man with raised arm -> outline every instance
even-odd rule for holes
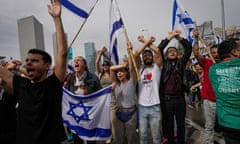
[[[169,144],[175,144],[174,131],[174,119],[176,119],[177,135],[177,144],[185,144],[185,127],[186,105],[184,95],[185,84],[184,81],[184,71],[192,51],[192,47],[190,43],[185,39],[180,36],[181,32],[179,30],[175,30],[170,32],[166,39],[165,39],[159,44],[159,48],[162,54],[165,53],[165,59],[163,59],[163,65],[160,90],[161,103],[162,107],[163,119],[163,132],[167,137]],[[181,43],[184,49],[183,56],[179,57],[179,47],[178,43]],[[174,42],[173,45],[169,41]]]
[[[66,72],[67,58],[67,45],[64,33],[61,17],[61,7],[60,0],[51,0],[51,4],[48,7],[48,12],[52,17],[55,25],[57,36],[57,42],[58,52],[55,69],[52,75],[47,78],[47,72],[51,65],[51,56],[47,52],[37,49],[33,49],[29,50],[27,54],[25,67],[27,72],[27,77],[29,78],[24,78],[17,75],[12,74],[11,72],[0,66],[0,70],[1,86],[5,91],[16,96],[18,102],[17,115],[16,144],[44,144],[48,143],[55,144],[59,144],[66,139],[62,122],[61,114],[62,90],[63,83],[65,76]]]
[[[161,142],[160,125],[161,113],[160,106],[159,87],[161,74],[162,64],[162,56],[158,47],[151,43],[155,42],[155,38],[151,36],[148,40],[144,40],[144,36],[140,36],[139,35],[138,40],[144,44],[138,48],[134,55],[136,59],[140,60],[139,61],[138,63],[139,71],[141,76],[141,80],[138,83],[138,99],[139,121],[140,144],[147,144],[147,139],[148,131],[147,133],[148,123],[150,126],[153,144],[160,144]],[[142,54],[142,57],[143,63],[141,64],[140,54]],[[146,47],[150,47],[147,50]]]
[[[193,53],[199,64],[203,69],[203,79],[201,92],[201,96],[203,99],[203,106],[205,122],[205,133],[204,137],[205,141],[206,144],[214,144],[214,128],[216,121],[216,98],[208,75],[210,66],[212,66],[214,63],[212,59],[206,57],[206,58],[201,55],[199,49],[198,40],[199,42],[199,31],[196,29],[194,29],[193,32],[194,38]],[[210,53],[212,56],[215,62],[219,62],[218,49],[217,45],[213,45],[210,49]]]

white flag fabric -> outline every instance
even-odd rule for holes
[[[67,67],[67,75],[68,75],[74,72],[74,69],[72,65],[70,64],[68,64]]]
[[[190,43],[192,43],[193,39],[192,31],[195,27],[194,22],[193,23],[192,19],[188,13],[183,7],[180,2],[180,0],[174,0],[173,5],[173,9],[172,26],[172,30],[180,30],[182,31],[181,36],[189,40]]]
[[[123,31],[124,26],[123,21],[121,17],[120,13],[116,0],[111,0],[110,9],[110,44],[109,49],[111,60],[114,64],[119,64],[119,60],[117,44],[117,40],[119,36]]]
[[[64,125],[68,127],[71,131],[72,132],[78,135],[81,139],[93,141],[96,140],[105,140],[109,139],[111,135],[110,122],[110,111],[111,91],[112,87],[108,85],[108,87],[102,89],[98,91],[88,95],[76,95],[72,93],[64,88],[63,88],[62,111],[62,116]]]
[[[82,21],[83,20],[87,19],[91,10],[94,6],[96,4],[97,0],[61,0],[62,5],[69,10],[75,14],[81,17]]]

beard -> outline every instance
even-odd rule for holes
[[[144,63],[147,67],[148,66],[152,65],[153,61],[154,60],[145,60]]]

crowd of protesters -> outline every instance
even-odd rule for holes
[[[152,144],[159,144],[163,143],[174,144],[186,144],[185,127],[186,108],[187,104],[193,109],[197,97],[198,103],[203,104],[203,111],[205,122],[205,130],[204,143],[209,144],[214,144],[215,125],[219,125],[223,134],[226,144],[240,144],[240,48],[240,39],[230,39],[222,41],[220,45],[213,45],[208,52],[208,57],[204,57],[200,52],[199,43],[200,37],[197,29],[193,29],[194,40],[192,46],[187,39],[181,37],[181,31],[175,30],[169,33],[166,38],[162,40],[158,47],[153,44],[155,37],[151,37],[146,39],[142,36],[137,37],[141,44],[140,46],[133,54],[131,42],[127,42],[126,51],[128,58],[123,64],[113,65],[106,53],[105,47],[97,52],[98,56],[96,60],[96,74],[89,72],[85,58],[81,56],[75,57],[73,65],[73,73],[66,76],[67,56],[67,45],[61,18],[61,5],[59,0],[54,0],[48,7],[48,12],[52,17],[55,25],[57,36],[58,53],[53,72],[49,75],[48,71],[51,67],[52,62],[51,57],[47,52],[37,49],[32,49],[28,51],[24,66],[21,61],[13,60],[9,61],[1,60],[0,71],[0,143],[35,144],[62,144],[67,143],[67,134],[73,134],[72,140],[74,144],[80,144],[85,143],[83,139],[79,138],[77,134],[71,132],[68,128],[64,128],[62,121],[61,114],[62,88],[63,86],[73,93],[81,95],[86,95],[97,91],[112,84],[111,104],[110,109],[110,117],[112,136],[106,143],[122,144],[126,143],[131,144],[148,144],[148,138],[152,139]],[[192,52],[197,62],[193,64],[190,58]],[[102,56],[107,59],[100,65]],[[98,142],[86,140],[89,144]],[[148,131],[148,125],[150,129],[151,138]],[[180,47],[184,50],[180,52]]]

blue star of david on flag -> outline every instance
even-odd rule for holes
[[[110,86],[88,95],[76,95],[72,93],[64,88],[63,87],[62,109],[62,114],[63,124],[68,127],[71,131],[72,132],[76,134],[81,138],[83,139],[92,141],[97,140],[105,141],[111,137],[110,118],[110,109],[111,95],[111,91],[112,87]]]
[[[183,8],[180,2],[180,0],[174,0],[173,6],[173,10],[172,25],[172,30],[180,30],[182,31],[181,35],[187,39],[188,39],[191,44],[193,40],[192,30],[195,28],[195,25],[187,11]]]
[[[77,104],[75,104],[70,102],[69,105],[69,111],[66,113],[72,116],[76,121],[78,123],[82,120],[90,120],[88,114],[89,111],[91,110],[92,106],[85,106],[83,102],[81,101]],[[78,111],[74,111],[75,109],[79,109],[79,108],[83,110],[81,116],[79,112],[78,114]]]
[[[182,15],[181,14],[177,14],[177,16],[179,19],[179,23],[182,23],[183,22]]]

